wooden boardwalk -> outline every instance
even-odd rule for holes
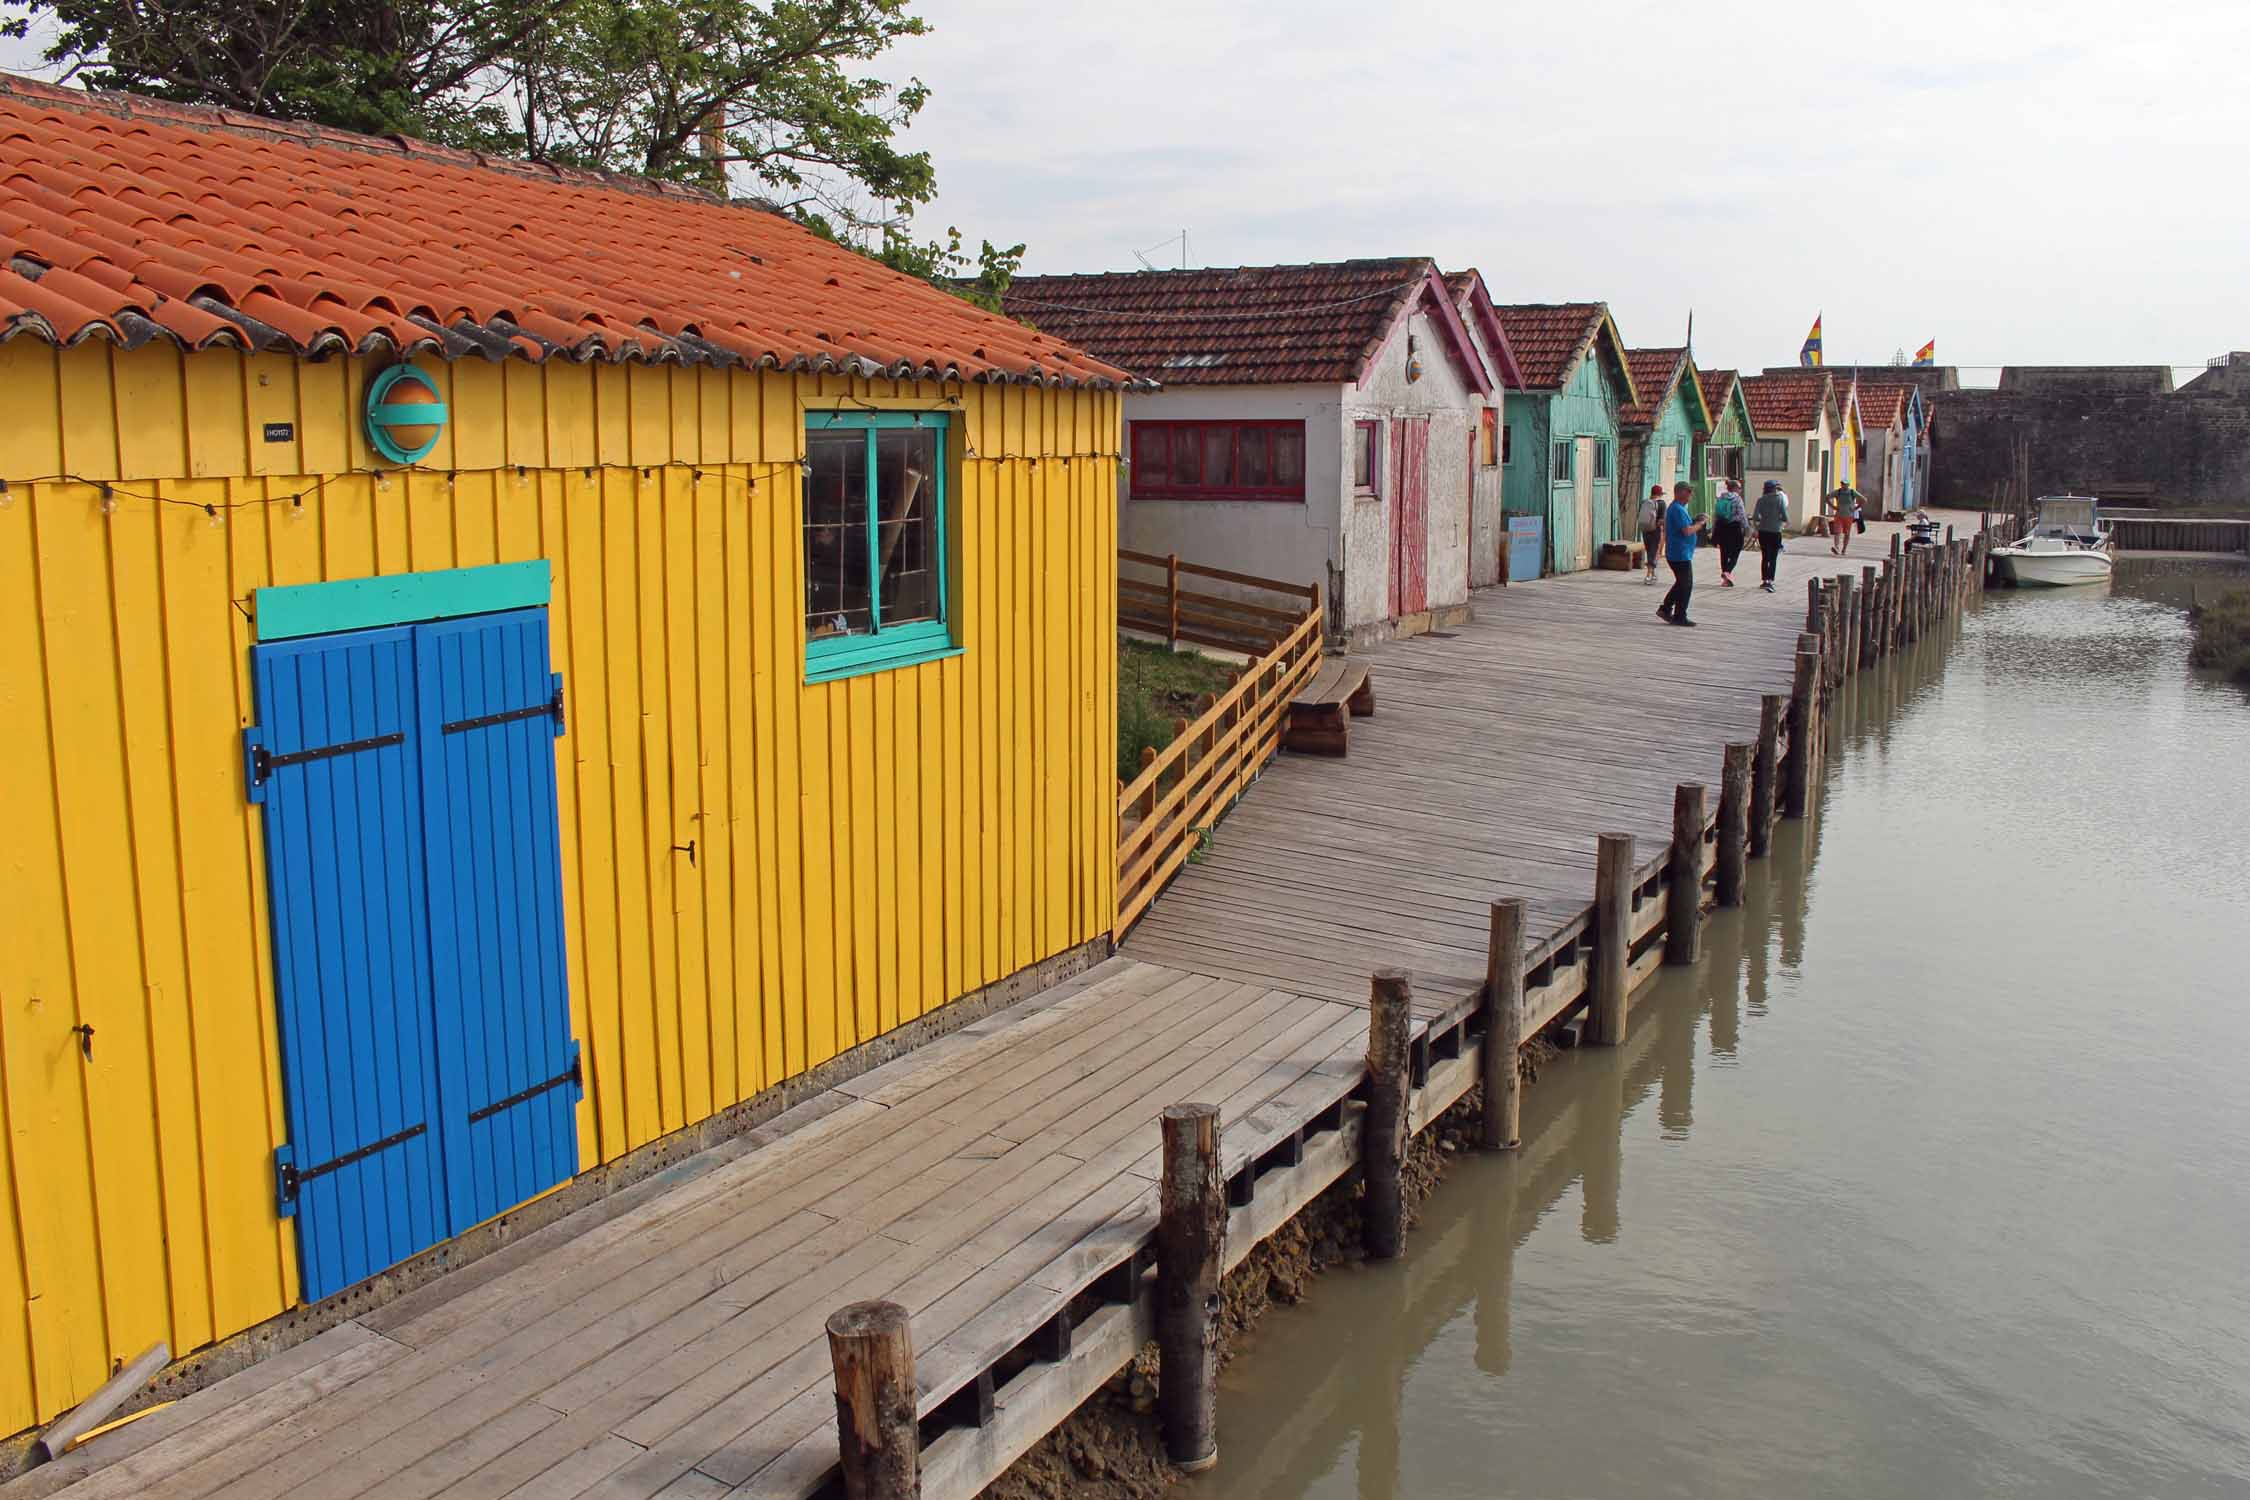
[[[1756,589],[1756,554],[1744,556],[1746,587],[1718,588],[1715,553],[1703,554],[1692,609],[1696,630],[1673,629],[1653,616],[1663,592],[1634,573],[1589,572],[1480,594],[1476,620],[1449,633],[1390,642],[1368,653],[1379,707],[1372,718],[1353,721],[1349,758],[1336,762],[1287,757],[1275,763],[1121,946],[1135,957],[1364,1006],[1372,969],[1395,964],[1414,973],[1419,1008],[1437,1013],[1464,1003],[1484,979],[1491,901],[1509,895],[1527,900],[1527,943],[1535,954],[1583,916],[1592,900],[1597,834],[1631,833],[1643,863],[1668,848],[1675,786],[1702,777],[1715,787],[1726,742],[1756,740],[1761,694],[1790,692],[1793,646],[1806,618],[1806,578],[1880,562],[1895,526],[1871,526],[1850,557],[1835,560],[1818,538],[1790,542],[1776,594]]]
[[[5,1500],[42,1496],[340,1500],[344,1497],[806,1496],[829,1481],[838,1453],[824,1318],[844,1302],[883,1296],[909,1306],[924,1412],[965,1411],[973,1418],[924,1450],[925,1493],[942,1500],[970,1494],[1127,1359],[1147,1335],[1147,1289],[1136,1255],[1154,1226],[1158,1111],[1188,1098],[1220,1102],[1231,1196],[1230,1265],[1356,1161],[1356,1120],[1344,1103],[1363,1078],[1368,973],[1384,963],[1414,970],[1428,1019],[1412,1119],[1422,1123],[1468,1087],[1474,1067],[1461,1017],[1483,971],[1488,902],[1511,892],[1529,898],[1534,952],[1580,921],[1592,896],[1594,834],[1629,830],[1661,854],[1676,782],[1717,773],[1722,742],[1754,736],[1760,693],[1783,690],[1818,543],[1796,545],[1781,594],[1699,588],[1696,632],[1662,626],[1637,575],[1589,575],[1485,595],[1474,625],[1373,652],[1378,714],[1354,724],[1348,760],[1284,758],[1265,776],[1110,962],[829,1092],[773,1122],[82,1448],[1,1490]],[[1878,528],[1852,567],[1888,546]]]

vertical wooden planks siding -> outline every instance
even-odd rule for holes
[[[250,720],[254,590],[275,584],[546,557],[553,563],[552,650],[569,698],[559,793],[572,1016],[588,1080],[577,1122],[583,1163],[612,1159],[1109,927],[1113,874],[1115,461],[1118,405],[1110,394],[568,365],[432,367],[455,410],[454,432],[425,468],[376,474],[351,415],[368,373],[359,363],[0,345],[0,384],[14,399],[0,458],[15,503],[0,511],[0,710],[23,731],[0,748],[0,815],[12,838],[0,871],[0,1018],[0,1319],[0,1420],[12,1431],[65,1408],[155,1337],[185,1351],[281,1312],[298,1294],[293,1235],[272,1210],[272,1150],[285,1138],[262,839],[242,786],[238,730]],[[946,500],[962,655],[889,673],[804,685],[799,479],[804,405],[843,399],[949,402],[955,423]],[[105,517],[99,489],[61,474],[129,486]],[[290,441],[263,444],[264,422],[292,422]],[[90,1064],[70,1026],[96,1027]]]

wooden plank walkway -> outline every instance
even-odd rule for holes
[[[884,1296],[909,1306],[925,1413],[1039,1335],[1106,1276],[1108,1308],[1079,1318],[1080,1357],[1051,1336],[1042,1347],[1049,1382],[990,1427],[925,1453],[933,1495],[967,1494],[1111,1372],[1145,1336],[1146,1290],[1108,1276],[1154,1229],[1158,1110],[1186,1098],[1220,1102],[1227,1174],[1241,1177],[1228,1253],[1235,1260],[1355,1159],[1356,1122],[1340,1106],[1362,1077],[1368,973],[1387,962],[1413,969],[1430,1010],[1458,1015],[1483,972],[1487,903],[1512,891],[1530,898],[1533,935],[1551,941],[1584,918],[1597,831],[1633,831],[1651,859],[1665,846],[1673,785],[1717,770],[1722,742],[1754,735],[1760,692],[1784,690],[1809,567],[1827,557],[1811,542],[1794,546],[1782,594],[1698,588],[1695,633],[1660,626],[1637,575],[1597,574],[1485,595],[1476,624],[1373,652],[1380,711],[1356,723],[1348,761],[1283,758],[1110,962],[839,1087],[697,1160],[686,1179],[586,1210],[30,1473],[0,1495],[330,1500],[346,1497],[810,1496],[834,1474],[837,1447],[824,1318],[844,1302]],[[1472,1072],[1458,1027],[1442,1036],[1413,1117],[1424,1121],[1468,1086]],[[1853,568],[1888,545],[1873,527]]]
[[[1725,743],[1756,740],[1762,694],[1789,692],[1795,639],[1806,618],[1806,579],[1880,563],[1898,526],[1872,524],[1847,558],[1831,558],[1822,539],[1791,540],[1775,595],[1756,589],[1757,555],[1745,554],[1741,587],[1719,588],[1715,552],[1700,555],[1690,631],[1667,626],[1653,616],[1662,593],[1635,573],[1589,572],[1479,594],[1476,620],[1450,632],[1389,642],[1368,653],[1379,709],[1354,725],[1347,760],[1284,758],[1271,767],[1125,940],[1120,951],[1142,959],[1364,1006],[1372,969],[1397,964],[1414,973],[1418,1011],[1434,1015],[1464,1006],[1484,978],[1491,901],[1514,894],[1527,900],[1527,945],[1551,944],[1582,918],[1592,899],[1597,834],[1632,833],[1642,863],[1668,848],[1675,786],[1702,776],[1715,789]]]

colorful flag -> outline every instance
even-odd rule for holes
[[[1914,357],[1913,364],[1917,366],[1934,366],[1934,340],[1924,344]]]
[[[1808,368],[1819,368],[1822,364],[1822,318],[1817,314],[1813,325],[1800,351],[1800,366]]]

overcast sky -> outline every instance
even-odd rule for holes
[[[1028,271],[1133,269],[1135,249],[1175,266],[1184,227],[1192,265],[1234,265],[1420,253],[1481,270],[1499,301],[1606,299],[1629,345],[1679,343],[1692,306],[1698,359],[1708,367],[1790,364],[1816,312],[1824,312],[1828,360],[1879,363],[1935,337],[1941,363],[2176,363],[2250,346],[2250,3],[1970,0],[1938,4],[1671,3],[1235,4],[923,0],[934,33],[899,48],[894,73],[919,75],[934,91],[911,139],[934,154],[942,195],[924,225],[1028,245]]]

